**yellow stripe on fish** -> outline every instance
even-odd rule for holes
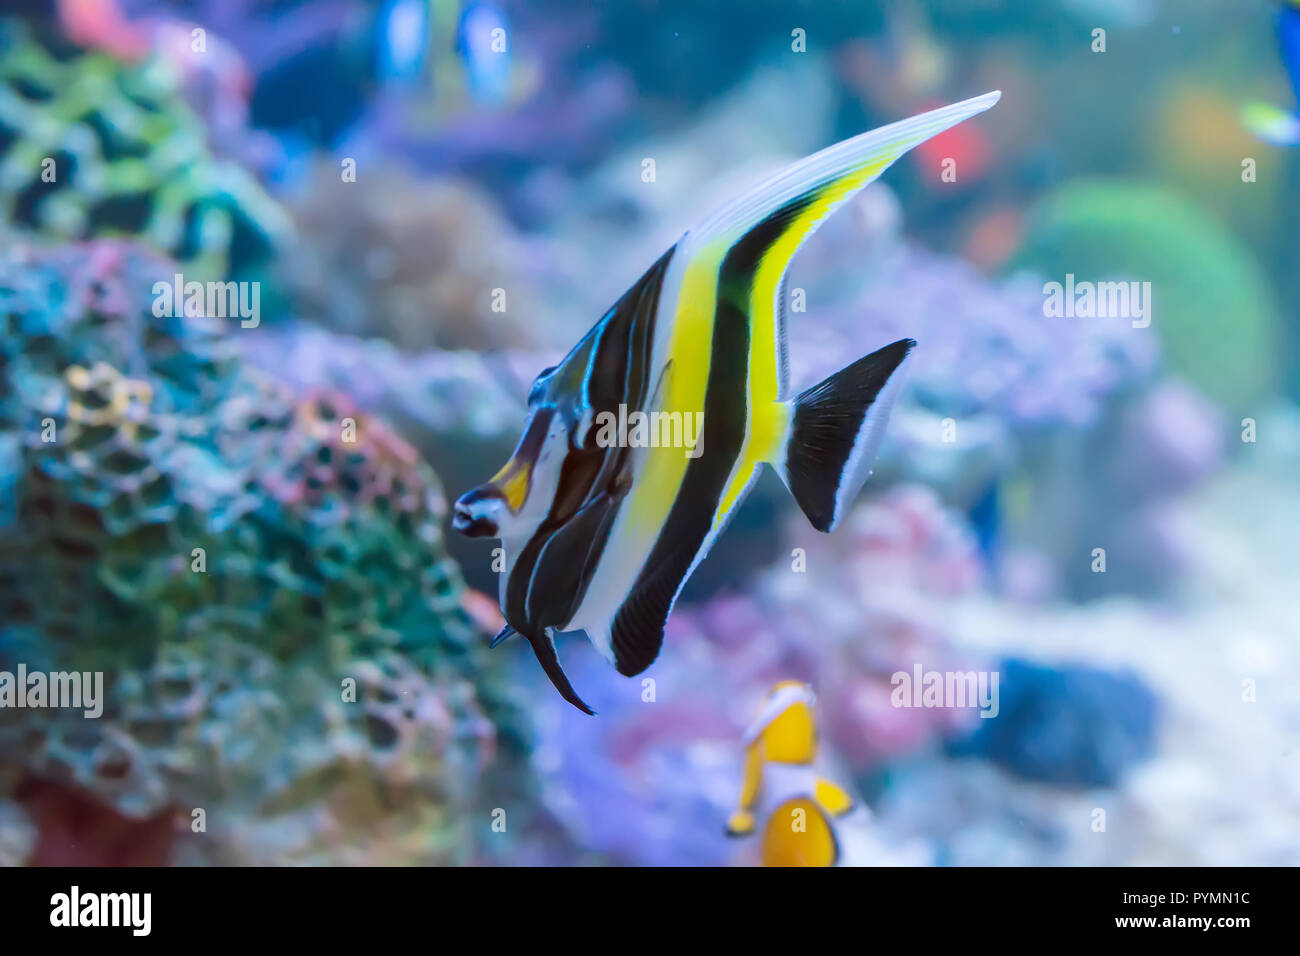
[[[897,157],[871,159],[862,169],[852,171],[819,190],[816,199],[791,225],[763,256],[755,276],[750,301],[751,341],[749,385],[749,405],[751,416],[741,460],[721,502],[715,526],[720,532],[761,464],[777,460],[787,439],[791,413],[780,392],[784,385],[781,380],[783,333],[779,323],[779,297],[784,295],[783,280],[795,255],[805,239],[833,209],[875,178]]]
[[[672,321],[672,331],[665,368],[661,400],[657,408],[660,412],[688,414],[705,413],[705,398],[711,363],[718,271],[729,244],[718,240],[688,264]],[[675,501],[690,459],[678,448],[653,447],[646,450],[645,468],[636,481],[628,503],[630,511],[629,532],[648,544],[663,525]]]

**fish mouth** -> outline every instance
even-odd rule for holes
[[[496,521],[481,515],[477,515],[458,501],[452,519],[452,526],[454,530],[470,538],[487,537],[497,537],[499,529]]]
[[[490,482],[472,489],[459,497],[455,503],[452,518],[452,526],[454,530],[469,537],[499,536],[498,518],[502,509],[508,504],[502,491]]]
[[[546,437],[550,416],[535,414],[530,421],[514,453],[504,466],[492,478],[462,495],[455,503],[452,519],[453,529],[469,537],[500,537],[501,521],[507,522],[522,511],[530,490],[534,471]]]

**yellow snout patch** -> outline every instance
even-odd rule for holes
[[[532,462],[514,457],[488,482],[500,490],[512,512],[519,512],[527,496],[532,470]]]

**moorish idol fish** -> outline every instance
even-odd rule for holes
[[[749,836],[757,831],[756,817],[766,817],[758,855],[763,866],[833,866],[842,859],[835,823],[854,809],[853,799],[846,791],[816,773],[814,766],[818,748],[815,715],[816,696],[809,685],[789,680],[776,685],[746,735],[746,755],[740,805],[728,822],[726,831],[729,836]]]
[[[1300,145],[1300,112],[1296,109],[1287,111],[1266,103],[1248,103],[1243,112],[1243,120],[1248,129],[1265,142],[1281,146]],[[1290,81],[1294,97],[1300,105],[1300,0],[1284,0],[1275,17],[1275,31],[1280,53]]]
[[[525,428],[513,456],[493,478],[458,498],[452,526],[465,535],[498,537],[504,553],[499,600],[507,625],[493,641],[493,647],[516,632],[528,640],[547,675],[566,700],[590,714],[558,663],[553,636],[581,629],[622,675],[637,676],[657,658],[675,598],[767,463],[775,469],[813,525],[826,533],[835,527],[870,472],[899,380],[895,374],[916,343],[907,338],[887,345],[791,398],[787,385],[785,275],[795,252],[821,221],[914,146],[997,103],[1001,93],[994,92],[857,136],[804,159],[712,213],[663,254],[556,366],[544,370],[532,385]],[[700,449],[611,437],[608,418],[631,419],[633,411],[674,422],[698,420]]]

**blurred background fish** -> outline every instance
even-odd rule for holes
[[[1243,119],[1248,129],[1264,141],[1281,146],[1290,146],[1300,143],[1300,117],[1296,107],[1285,109],[1254,101],[1244,108]],[[1295,0],[1281,0],[1275,18],[1275,29],[1280,56],[1289,78],[1294,101],[1300,106],[1300,3]]]
[[[456,49],[463,58],[469,91],[475,101],[486,106],[499,106],[505,101],[510,91],[512,76],[512,59],[507,21],[503,13],[489,2],[469,2],[462,9],[457,31]]]
[[[376,68],[380,77],[388,82],[406,85],[416,83],[428,67],[426,60],[435,26],[431,16],[437,5],[424,0],[386,0],[378,15],[376,31]]]
[[[763,866],[833,866],[844,862],[836,821],[854,811],[854,801],[846,791],[817,773],[818,735],[815,714],[816,697],[811,687],[796,681],[786,681],[776,684],[745,736],[746,752],[744,777],[738,810],[728,819],[727,834],[736,838],[759,834],[759,859]]]

